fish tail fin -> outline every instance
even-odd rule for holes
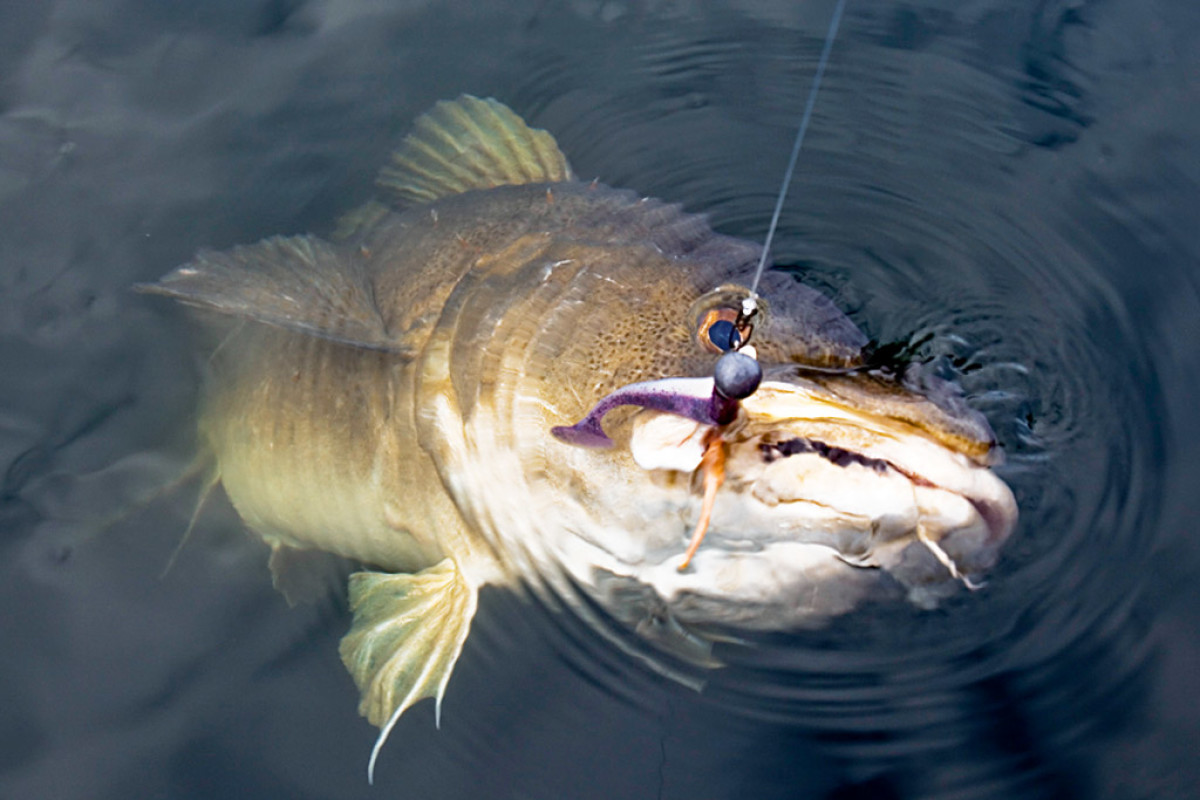
[[[551,134],[543,130],[531,128],[511,109],[492,98],[482,99],[465,94],[452,101],[441,101],[419,118],[393,155],[392,162],[381,171],[376,183],[402,204],[424,204],[455,194],[500,186],[568,181],[575,178],[566,159]]]
[[[478,602],[478,589],[464,578],[454,561],[448,558],[420,572],[396,574],[362,572],[351,575],[349,587],[350,604],[354,617],[350,632],[342,639],[339,652],[361,693],[359,712],[382,730],[369,757],[368,780],[373,783],[375,763],[384,744],[402,713],[424,697],[436,698],[436,716],[439,727],[441,701],[454,666],[462,650]]]

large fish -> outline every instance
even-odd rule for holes
[[[871,368],[864,355],[866,337],[824,296],[780,272],[767,272],[760,289],[765,309],[751,322],[738,314],[760,252],[758,245],[713,233],[703,218],[629,191],[578,181],[549,133],[531,128],[499,102],[464,96],[422,116],[378,179],[385,201],[359,210],[332,240],[300,235],[201,255],[145,289],[203,308],[219,333],[200,417],[200,437],[220,483],[247,526],[268,544],[277,585],[294,592],[312,551],[337,554],[365,566],[349,579],[353,623],[340,651],[361,692],[361,712],[382,729],[372,760],[401,713],[422,697],[441,699],[486,583],[584,592],[620,621],[683,653],[713,629],[790,629],[852,608],[866,595],[891,590],[925,606],[990,567],[1017,519],[1013,495],[988,467],[996,450],[991,430],[950,386],[913,368],[896,375]],[[713,363],[750,335],[764,378],[758,390],[726,404],[720,419],[689,412],[713,399]],[[682,557],[703,511],[708,532],[686,569]]]

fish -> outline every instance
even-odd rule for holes
[[[1018,520],[1015,496],[994,469],[1002,452],[989,425],[953,384],[914,364],[890,368],[875,359],[867,337],[831,299],[782,270],[763,274],[754,318],[742,314],[761,246],[712,231],[705,217],[668,203],[577,177],[554,139],[498,101],[463,95],[421,115],[377,178],[379,198],[347,215],[330,236],[280,236],[222,251],[207,251],[140,290],[190,305],[213,338],[198,418],[199,446],[245,527],[267,545],[276,587],[299,597],[323,553],[358,564],[347,585],[353,620],[339,651],[360,692],[360,713],[381,730],[367,772],[402,713],[423,698],[435,699],[436,718],[486,584],[542,593],[584,614],[593,604],[658,648],[707,664],[713,642],[729,632],[788,631],[825,621],[883,593],[928,608],[992,568]],[[713,369],[734,350],[758,371],[752,388],[725,399]],[[680,409],[708,408],[721,399],[720,417]]]

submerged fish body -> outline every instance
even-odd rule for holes
[[[847,610],[882,583],[905,590],[916,602],[928,603],[990,566],[1017,518],[1012,494],[988,467],[994,447],[987,425],[944,384],[923,393],[865,369],[865,337],[828,299],[781,273],[768,273],[760,289],[769,307],[752,338],[767,379],[720,430],[665,412],[627,407],[603,422],[614,446],[595,450],[559,441],[550,430],[580,420],[601,397],[638,381],[711,374],[716,355],[704,340],[705,320],[738,306],[760,254],[759,246],[712,232],[703,218],[631,192],[577,181],[549,134],[531,129],[497,101],[461,97],[424,115],[379,180],[387,199],[353,214],[338,240],[291,236],[201,256],[145,289],[201,307],[220,332],[199,424],[224,489],[249,528],[270,544],[277,582],[294,588],[286,572],[312,550],[333,553],[366,565],[349,585],[355,625],[342,644],[342,655],[362,692],[362,712],[386,734],[402,712],[421,697],[441,698],[484,583],[579,587],[631,626],[666,616],[680,630],[726,627],[786,629]],[[716,498],[708,537],[688,570],[677,569],[700,505],[697,472],[708,435],[719,435],[727,477]]]

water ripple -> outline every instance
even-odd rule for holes
[[[960,788],[991,780],[1011,791],[1026,783],[1037,796],[1053,796],[1053,782],[1036,754],[1076,745],[1145,691],[1146,630],[1134,622],[1134,603],[1144,589],[1162,488],[1161,394],[1151,344],[1111,279],[1153,244],[1123,194],[1071,164],[1052,173],[1041,169],[1043,154],[1070,142],[1036,136],[1022,108],[1030,105],[1073,122],[1077,139],[1088,124],[1086,81],[1068,61],[1060,39],[1074,22],[1068,10],[1028,47],[1028,81],[994,66],[959,59],[970,47],[871,48],[853,40],[841,43],[781,226],[775,259],[836,298],[878,342],[904,341],[958,379],[974,405],[989,415],[1007,455],[1001,474],[1014,486],[1022,512],[1020,527],[985,589],[953,598],[935,613],[894,605],[870,605],[820,631],[755,637],[752,643],[718,648],[728,667],[708,675],[704,696],[722,710],[809,732],[839,757],[883,763],[903,755],[956,754],[962,772],[950,782]],[[635,55],[657,89],[652,102],[635,104],[618,95],[598,99],[567,133],[589,159],[626,165],[631,183],[710,213],[720,230],[760,238],[796,109],[763,96],[798,98],[814,57],[813,42],[789,52],[791,67],[743,83],[756,109],[742,116],[738,100],[722,94],[717,76],[743,68],[742,51],[720,38],[685,42],[663,35]],[[663,139],[679,145],[687,158],[663,157]],[[1025,745],[997,741],[998,729],[1027,740]],[[669,96],[676,80],[693,88],[693,94]],[[1114,240],[1133,245],[1137,252],[1113,252]],[[738,143],[736,147],[706,147],[704,139]],[[979,761],[970,767],[963,748],[975,748]]]

